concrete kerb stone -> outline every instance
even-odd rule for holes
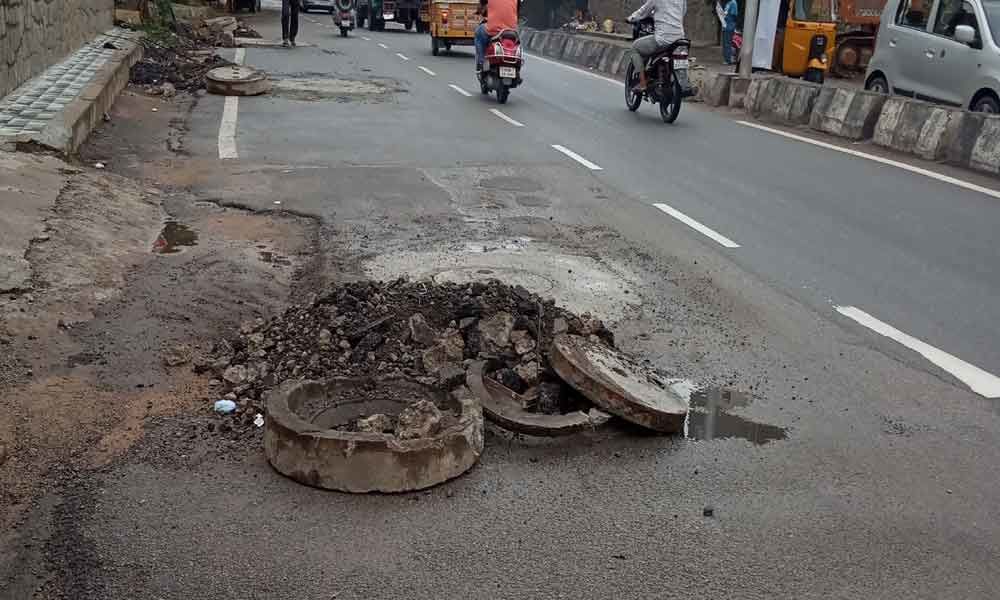
[[[559,59],[563,57],[566,44],[569,39],[568,35],[556,33],[553,33],[549,35],[542,53],[550,57]]]
[[[953,127],[955,135],[950,139],[947,154],[947,161],[957,165],[992,174],[1000,174],[1000,116],[981,113],[965,112]]]
[[[885,100],[873,133],[873,144],[929,160],[936,161],[945,159],[953,140],[958,134],[965,115],[964,111],[900,97],[890,97]]]
[[[730,83],[729,102],[729,108],[744,109],[747,98],[751,91],[753,81],[762,81],[771,78],[746,78],[737,76],[733,78]]]
[[[872,137],[887,96],[866,91],[831,87],[827,86],[821,89],[815,102],[809,122],[810,127],[816,130],[852,140],[866,140]]]
[[[699,88],[699,94],[703,101],[710,106],[714,107],[725,106],[729,105],[730,92],[732,81],[736,78],[736,74],[730,73],[720,73],[713,76],[710,74],[702,80],[702,84]]]
[[[360,380],[334,380],[325,382],[307,381],[288,381],[268,394],[264,439],[265,455],[275,470],[303,484],[321,488],[354,493],[413,491],[433,486],[463,474],[479,460],[484,446],[483,416],[481,406],[468,391],[457,399],[460,414],[454,423],[432,436],[413,439],[400,439],[391,434],[341,431],[319,421],[335,411],[337,403],[323,409],[309,421],[299,414],[306,403],[316,399],[325,400],[337,395],[338,386],[361,386]],[[378,380],[377,385],[394,385],[393,380]]]
[[[815,101],[822,89],[820,85],[791,79],[775,77],[771,78],[755,79],[748,90],[746,98],[746,109],[753,116],[760,119],[795,125],[805,125],[809,123]]]
[[[111,108],[120,93],[128,84],[131,67],[141,60],[143,52],[142,45],[138,43],[128,43],[129,47],[117,51],[100,69],[97,75],[78,97],[66,105],[60,115],[50,121],[43,130],[29,139],[17,141],[32,141],[67,154],[75,152]]]

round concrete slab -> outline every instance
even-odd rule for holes
[[[467,386],[480,401],[485,417],[505,429],[528,435],[550,437],[568,435],[599,426],[607,421],[608,415],[588,415],[580,410],[562,415],[551,415],[532,413],[524,410],[517,394],[511,390],[486,377],[487,365],[486,361],[479,361],[470,366],[467,372]]]
[[[400,439],[391,434],[342,431],[332,428],[352,418],[367,414],[398,412],[410,402],[436,396],[440,393],[431,388],[414,389],[411,381],[334,379],[326,382],[289,381],[268,394],[264,439],[266,458],[277,471],[303,484],[321,488],[354,493],[413,491],[433,486],[463,474],[479,460],[484,446],[482,409],[469,392],[438,398],[439,402],[451,402],[458,416],[435,435],[413,439]],[[397,386],[383,399],[365,403],[342,399],[348,386]]]
[[[682,430],[689,403],[648,369],[620,351],[578,336],[563,334],[554,338],[550,361],[553,369],[567,382],[595,404],[608,412],[638,425],[661,432],[672,433]]]
[[[206,75],[206,88],[209,93],[231,96],[250,96],[263,94],[271,89],[271,83],[265,74],[252,68],[240,65],[229,65],[210,70]]]

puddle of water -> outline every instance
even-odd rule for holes
[[[196,232],[184,225],[174,221],[167,221],[160,234],[154,242],[152,252],[159,254],[172,254],[181,252],[183,247],[196,246],[198,237]]]
[[[695,390],[691,388],[689,413],[685,425],[685,437],[689,439],[702,440],[737,438],[747,440],[757,445],[763,445],[773,441],[787,439],[787,430],[777,426],[755,422],[726,411],[749,405],[753,399],[750,395],[736,390],[716,388]]]

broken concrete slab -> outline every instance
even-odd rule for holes
[[[378,380],[334,379],[326,382],[289,380],[268,394],[264,439],[265,454],[269,462],[278,472],[306,485],[351,493],[414,491],[433,486],[463,474],[479,460],[484,446],[482,409],[468,391],[445,396],[436,390],[411,382],[393,379]],[[364,415],[359,411],[378,409],[371,414],[398,413],[416,401],[433,399],[450,405],[456,416],[439,422],[440,430],[428,436],[403,439],[388,433],[337,430],[336,424]],[[390,387],[400,393],[368,406],[343,400],[345,390],[374,385],[376,391]]]
[[[524,408],[526,398],[484,375],[491,364],[484,361],[477,361],[470,366],[466,373],[466,385],[479,400],[486,418],[507,430],[534,436],[551,437],[568,435],[589,429],[604,423],[607,419],[595,414],[593,419],[587,413],[576,411],[560,415],[553,415],[530,412]]]
[[[659,432],[673,433],[681,430],[688,411],[688,401],[676,393],[654,373],[621,351],[579,336],[562,335],[555,338],[550,358],[554,370],[568,383],[596,405],[610,413],[636,424]]]

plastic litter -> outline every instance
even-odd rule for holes
[[[214,406],[214,410],[219,413],[224,414],[229,414],[235,411],[237,406],[235,402],[231,400],[222,399],[215,402]]]
[[[262,427],[264,425],[265,421],[263,415],[259,413],[258,412],[255,416],[254,421],[254,425],[258,428]]]

